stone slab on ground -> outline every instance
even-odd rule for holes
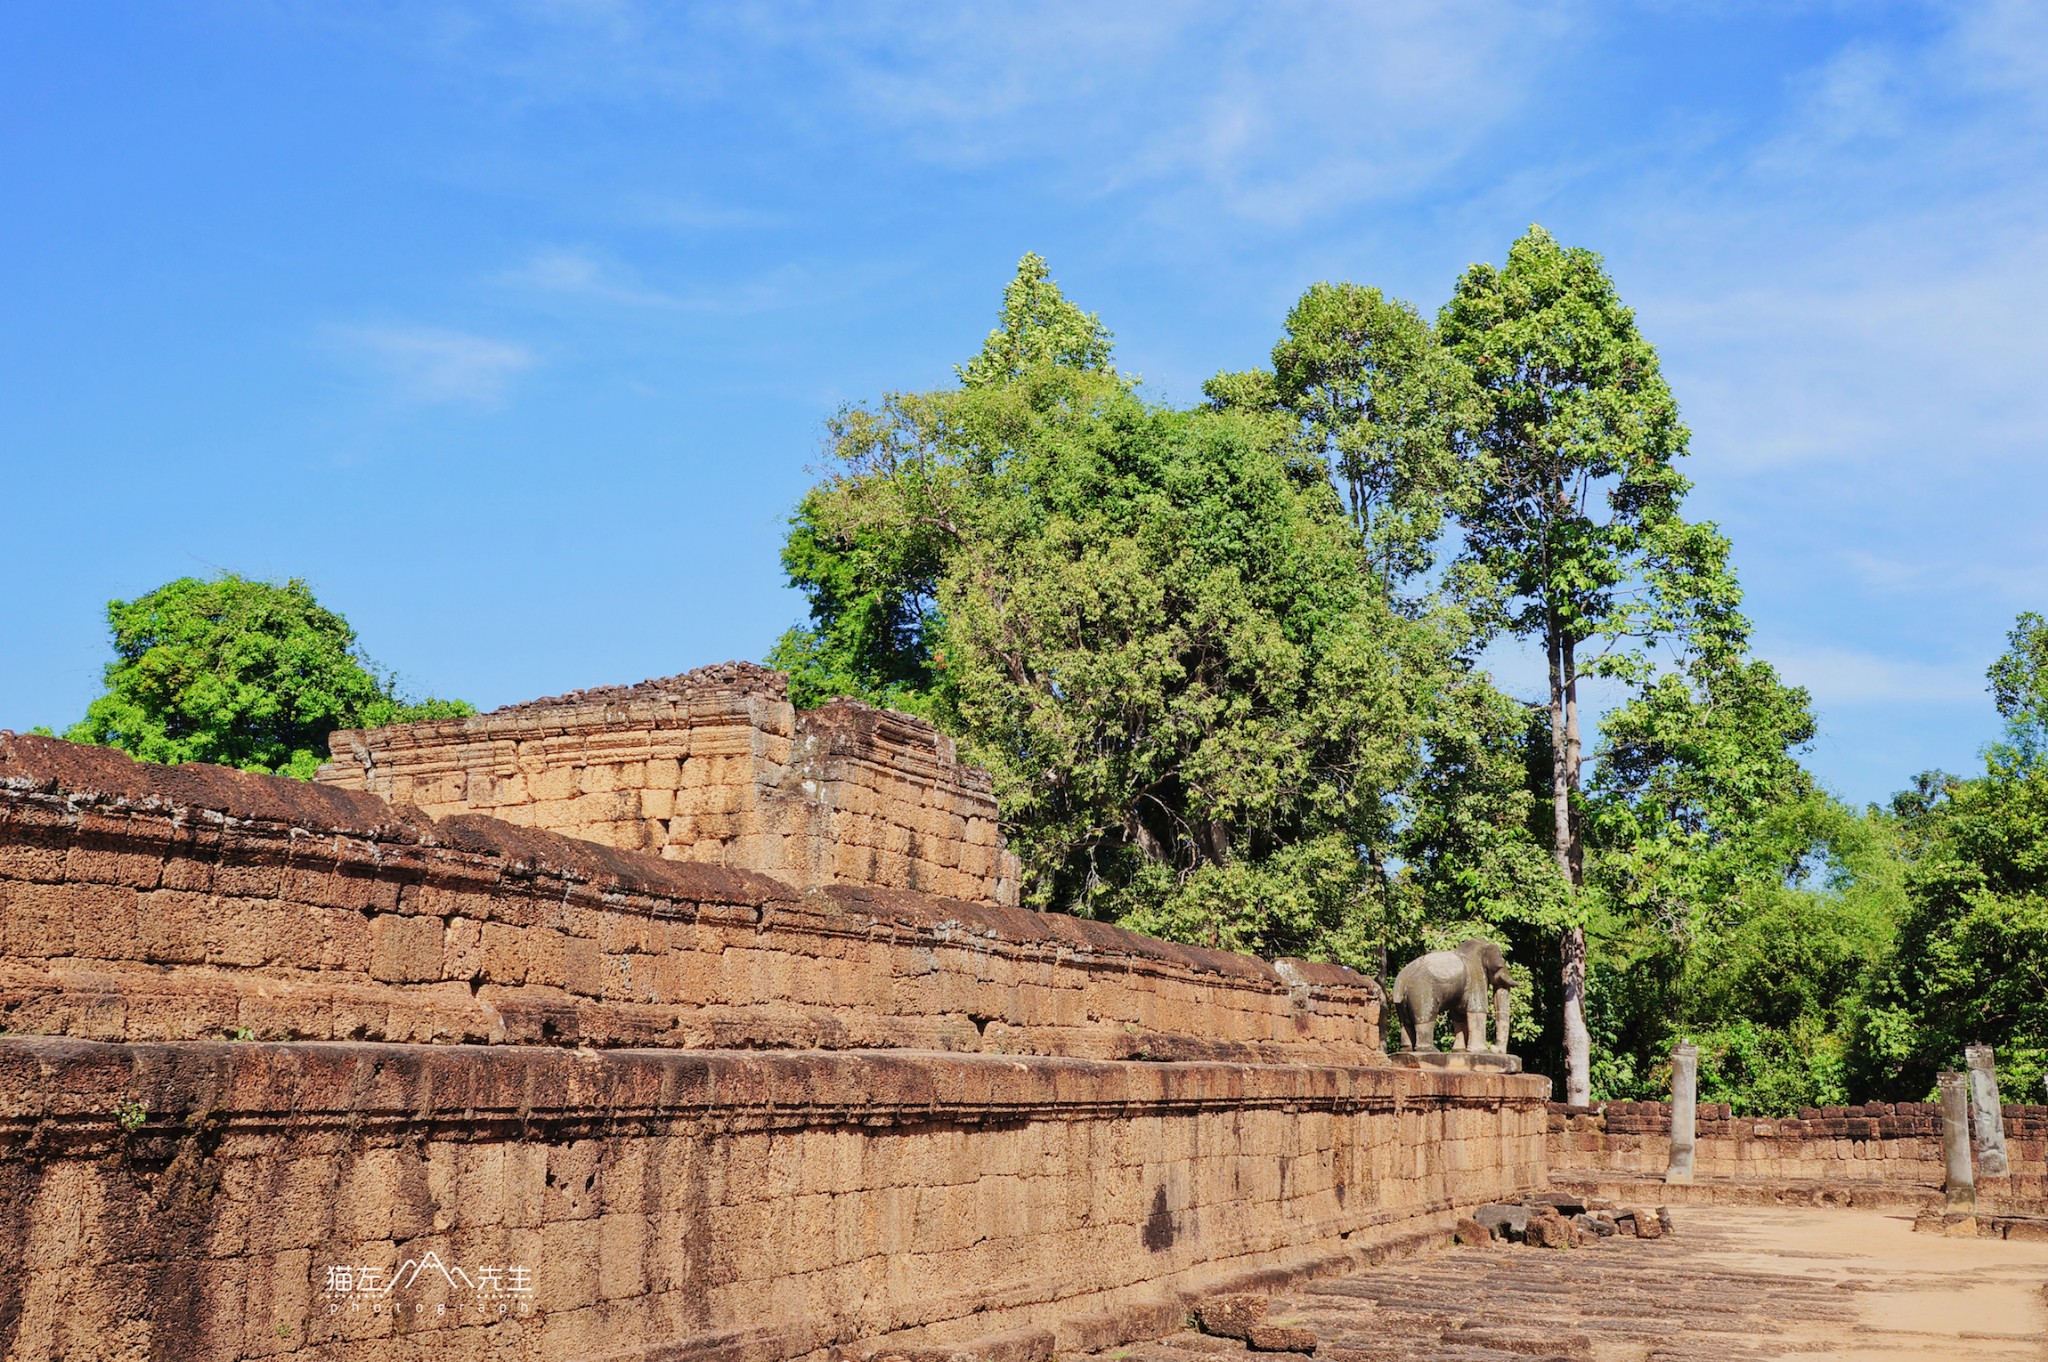
[[[1603,1362],[1749,1362],[1821,1355],[1833,1362],[1892,1362],[1912,1358],[1997,1362],[2048,1358],[2048,1243],[1915,1236],[1912,1215],[1867,1209],[1689,1206],[1676,1211],[1674,1236],[1650,1242],[1618,1237],[1560,1253],[1504,1244],[1448,1251],[1294,1289],[1269,1299],[1267,1317],[1314,1335],[1316,1362],[1498,1362],[1551,1357]],[[1244,1345],[1231,1340],[1184,1333],[1093,1354],[1104,1362],[1214,1362],[1248,1357]]]

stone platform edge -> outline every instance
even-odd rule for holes
[[[889,889],[840,886],[804,893],[757,873],[662,859],[469,814],[436,819],[365,793],[200,765],[152,766],[111,750],[0,732],[0,1029],[134,1042],[245,1034],[276,1039],[630,1046],[944,1049],[1143,1058],[1361,1063],[1381,1057],[1377,983],[1340,965],[1256,958],[1157,940],[1104,923]]]
[[[431,1343],[448,1359],[491,1356],[519,1329],[521,1356],[746,1361],[928,1349],[951,1353],[992,1332],[1027,1348],[1097,1346],[1154,1332],[1190,1294],[1298,1280],[1445,1242],[1455,1210],[1541,1182],[1544,1079],[1297,1065],[1164,1064],[902,1052],[754,1053],[239,1042],[128,1044],[8,1036],[0,1053],[0,1341],[35,1356],[95,1337],[145,1338],[183,1358],[337,1356],[384,1362]],[[394,1261],[432,1249],[451,1261],[540,1262],[535,1317],[486,1330],[410,1331],[318,1311],[321,1263]]]

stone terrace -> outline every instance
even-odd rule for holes
[[[900,891],[844,885],[803,893],[758,873],[650,857],[468,814],[435,819],[364,793],[200,766],[153,767],[108,749],[0,734],[0,1024],[13,1031],[114,1041],[181,1040],[244,1034],[264,1039],[676,1047],[891,1048],[1078,1056],[1355,1062],[1381,1059],[1377,985],[1339,966],[1251,958],[1158,941],[1107,924]]]
[[[1686,1207],[1674,1211],[1675,1233],[1653,1241],[1616,1237],[1566,1251],[1505,1244],[1463,1248],[1288,1290],[1271,1298],[1267,1319],[1314,1332],[1316,1362],[1522,1362],[1536,1358],[1597,1362],[1749,1362],[1816,1355],[1856,1362],[1938,1358],[1948,1362],[2016,1362],[2048,1356],[2047,1244],[1951,1239],[1911,1233],[1911,1218],[1866,1211]],[[1248,1354],[1243,1343],[1188,1331],[1096,1354],[1104,1362],[1223,1362],[1231,1358],[1301,1358],[1301,1354]]]
[[[195,766],[163,768],[52,739],[0,734],[0,1016],[13,1035],[0,1036],[0,1357],[185,1362],[774,1362],[952,1350],[1021,1330],[1073,1349],[1169,1326],[1196,1293],[1343,1271],[1397,1246],[1445,1242],[1458,1211],[1542,1183],[1547,1081],[1527,1076],[1434,1074],[1389,1067],[1380,1048],[1378,987],[1346,969],[1171,945],[1106,925],[861,881],[800,888],[743,867],[650,855],[466,812],[437,815],[366,792]],[[874,760],[896,719],[851,710],[820,748]],[[479,1275],[419,1285],[427,1259]],[[905,762],[909,787],[928,791],[939,773]]]

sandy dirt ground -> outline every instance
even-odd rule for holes
[[[1872,1210],[1684,1206],[1672,1208],[1674,1234],[1654,1241],[1618,1237],[1566,1251],[1505,1244],[1460,1249],[1303,1286],[1269,1301],[1270,1321],[1313,1332],[1315,1362],[1521,1362],[1552,1357],[1588,1362],[1761,1362],[1765,1359],[1824,1358],[1834,1362],[1895,1362],[1909,1358],[2048,1362],[2048,1243],[1949,1238],[1913,1231],[1910,1214]],[[1245,1343],[1191,1332],[1105,1351],[1100,1362],[1218,1362],[1247,1355]],[[1252,1354],[1250,1362],[1287,1362],[1287,1353]]]
[[[1819,1353],[1842,1362],[1909,1357],[2011,1359],[2048,1357],[2048,1243],[1952,1238],[1913,1232],[1910,1214],[1871,1211],[1693,1207],[1673,1210],[1679,1230],[1673,1244],[1691,1243],[1697,1270],[1705,1277],[1778,1274],[1805,1279],[1849,1295],[1855,1313],[1846,1330],[1793,1313],[1786,1321],[1785,1356]]]

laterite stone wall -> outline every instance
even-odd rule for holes
[[[1542,1181],[1542,1105],[1530,1079],[1432,1077],[1394,1069],[1127,1063],[894,1053],[577,1052],[527,1047],[195,1043],[145,1046],[4,1038],[0,1056],[0,1357],[218,1361],[262,1357],[370,1362],[714,1358],[748,1362],[950,1343],[1027,1329],[1073,1348],[1171,1330],[1188,1293],[1250,1274],[1339,1269],[1398,1239],[1448,1235],[1450,1211]],[[431,1255],[463,1278],[429,1272],[381,1295],[373,1292]]]
[[[335,733],[321,783],[374,793],[437,818],[465,811],[663,857],[765,873],[799,889],[839,883],[908,890],[997,905],[1017,903],[1017,864],[1002,844],[987,774],[959,763],[953,741],[920,719],[842,699],[800,714],[789,704],[784,674],[745,663],[726,663],[671,677],[523,703],[480,716]]]
[[[795,885],[743,868],[651,854],[351,789],[192,766],[157,768],[96,747],[0,734],[0,1359],[594,1362],[862,1357],[1007,1335],[1016,1357],[1170,1330],[1193,1292],[1350,1267],[1395,1245],[1444,1242],[1455,1212],[1544,1182],[1547,1079],[1438,1074],[1386,1067],[1375,982],[1334,965],[1262,960],[1157,941],[1103,924],[870,884]]]
[[[1934,1103],[1885,1103],[1804,1109],[1795,1117],[1737,1117],[1726,1104],[1702,1103],[1696,1108],[1695,1169],[1697,1177],[1784,1184],[1807,1182],[1878,1182],[1935,1188],[1944,1184],[1940,1106]],[[1671,1107],[1666,1102],[1612,1102],[1589,1108],[1549,1105],[1548,1161],[1554,1170],[1663,1176],[1670,1152]],[[2041,1204],[2048,1179],[2048,1105],[2005,1105],[2002,1110],[2011,1176],[1984,1180],[1985,1190],[2003,1202]]]
[[[163,768],[55,739],[0,735],[0,1029],[115,1041],[209,1039],[244,1033],[259,1039],[662,1047],[905,1048],[1083,1056],[1368,1062],[1382,1057],[1378,985],[1340,966],[1253,958],[1156,940],[1102,923],[898,891],[839,885],[806,893],[757,873],[670,861],[466,814],[437,819],[368,794],[199,766]]]

